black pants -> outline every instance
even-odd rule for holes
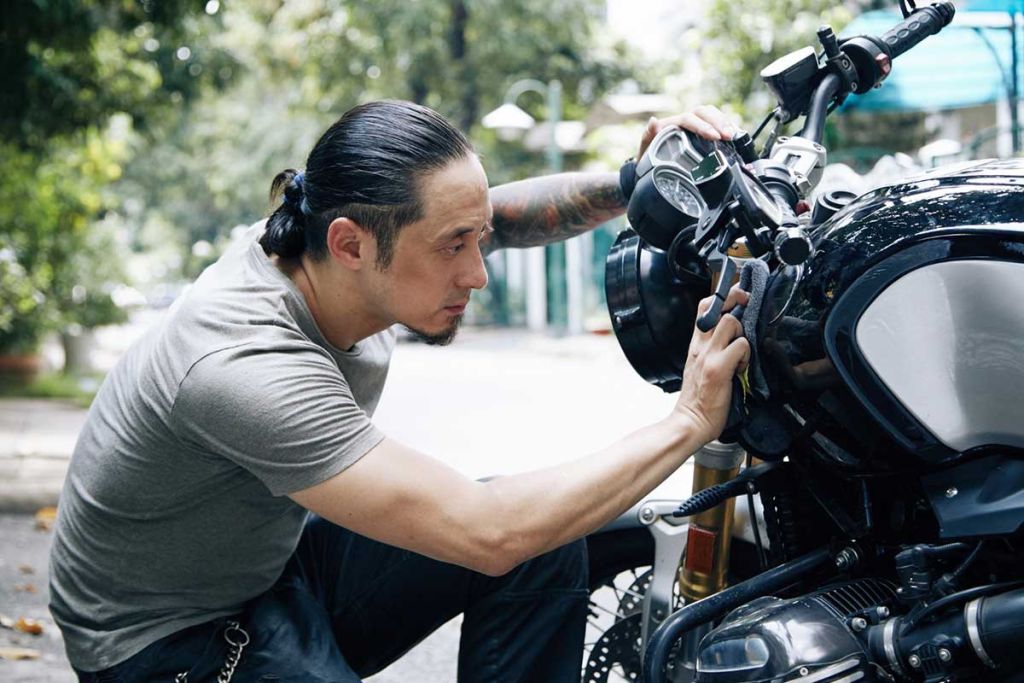
[[[579,680],[588,595],[586,546],[582,540],[529,561],[504,576],[494,578],[373,541],[314,517],[307,525],[298,548],[273,588],[252,601],[236,619],[251,637],[232,681],[356,682],[383,669],[456,614],[464,613],[458,664],[459,682],[558,682]],[[227,656],[226,617],[187,629],[157,641],[125,662],[99,673],[79,673],[80,681],[174,681],[177,673],[188,672],[188,683],[215,680]]]

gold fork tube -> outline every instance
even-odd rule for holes
[[[686,553],[680,566],[678,574],[680,593],[686,603],[702,599],[720,591],[726,587],[734,512],[734,498],[723,503],[690,519]],[[705,488],[731,480],[737,475],[745,455],[741,446],[713,441],[698,451],[694,459],[693,494]]]

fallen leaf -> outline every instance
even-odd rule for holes
[[[16,592],[24,592],[34,594],[37,592],[37,588],[34,584],[30,583],[23,583],[19,584],[15,584],[12,589]]]
[[[35,570],[33,566],[27,564],[19,565],[18,569],[22,574],[27,575],[35,574]]]
[[[0,627],[10,629],[14,629],[15,620],[5,615],[0,614]]]
[[[41,653],[37,650],[15,647],[0,647],[0,659],[11,660],[34,660],[40,658]]]
[[[48,506],[39,509],[35,514],[35,527],[37,530],[48,531],[53,528],[52,527],[56,518],[57,511],[56,507]]]
[[[18,620],[14,625],[14,629],[32,635],[41,635],[43,632],[43,627],[41,623],[35,620],[22,617],[18,619]]]

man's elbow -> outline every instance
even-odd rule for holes
[[[492,528],[485,531],[478,536],[467,564],[469,568],[482,574],[493,577],[503,576],[528,559],[533,555],[518,536],[500,529]]]

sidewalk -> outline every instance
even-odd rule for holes
[[[86,410],[68,402],[40,399],[1,398],[0,403],[0,512],[33,512],[42,506],[55,505],[78,433],[85,420]]]

